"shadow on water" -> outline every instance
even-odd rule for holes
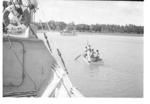
[[[89,71],[90,77],[93,77],[99,73],[100,69],[101,69],[99,65],[89,65]]]
[[[97,65],[84,63],[84,69],[86,69],[86,71],[89,75],[89,77],[94,77],[98,76],[101,70],[103,70],[103,67],[105,67],[103,63],[103,65]]]
[[[104,62],[104,61],[103,59],[103,63],[97,64],[89,64],[86,62],[81,58],[78,58],[80,59],[73,61],[76,63],[73,63],[81,69],[80,73],[81,73],[88,77],[96,77],[94,78],[98,77],[101,72],[103,72],[103,70],[108,70],[111,66],[106,63],[108,62]]]

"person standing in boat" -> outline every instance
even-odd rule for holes
[[[91,55],[92,52],[91,45],[88,45],[87,48],[87,58],[88,62],[91,62],[91,57],[92,53]]]
[[[86,59],[87,56],[87,53],[88,49],[86,45],[85,50],[83,55]]]
[[[92,48],[91,49],[91,45],[88,45],[87,47],[90,52],[91,52]]]

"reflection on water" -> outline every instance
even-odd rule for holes
[[[93,65],[89,65],[89,69],[90,73],[89,71],[91,77],[97,76],[99,72],[100,68],[101,70],[100,66],[95,65],[97,66]]]
[[[49,40],[53,48],[59,48],[62,53],[62,55],[64,59],[69,72],[69,78],[70,76],[72,82],[85,96],[90,97],[142,97],[143,95],[143,38],[141,37],[121,36],[89,35],[85,35],[79,34],[76,36],[60,36],[59,33],[49,33]],[[84,48],[87,43],[88,40],[94,49],[99,49],[100,51],[101,56],[104,61],[104,65],[92,65],[85,62],[82,57],[81,57],[76,60],[73,59],[83,52]],[[42,34],[40,37],[43,38]]]
[[[87,68],[89,72],[87,73],[91,74],[89,76],[93,77],[98,75],[99,71],[103,68],[100,68],[103,66],[90,64],[89,65],[85,64],[87,65],[84,65],[89,67]],[[86,68],[85,67],[85,69],[86,69]]]

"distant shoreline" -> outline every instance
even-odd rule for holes
[[[144,34],[128,33],[116,33],[118,32],[114,33],[108,33],[110,32],[106,33],[107,32],[103,33],[89,32],[76,32],[77,36],[78,34],[83,35],[105,35],[118,36],[131,36],[140,37],[144,37]],[[58,31],[51,31],[43,30],[45,31],[38,30],[37,33],[41,33],[46,32],[46,33],[49,32],[57,32],[60,33]],[[62,34],[60,34],[60,35],[61,35]],[[72,36],[72,35],[71,34],[71,36]]]
[[[103,33],[96,33],[92,32],[94,33],[90,32],[76,32],[78,35],[78,33],[82,33],[82,35],[105,35],[118,36],[129,36],[142,37],[144,36],[144,34],[140,34],[132,33],[105,33],[107,32]]]

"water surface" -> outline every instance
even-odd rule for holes
[[[59,48],[61,52],[69,72],[69,76],[74,86],[78,88],[86,97],[142,97],[143,95],[143,37],[126,36],[122,36],[102,35],[87,35],[79,34],[76,36],[62,36],[58,33],[54,32],[48,32],[47,35],[53,49],[57,47],[58,48]],[[100,51],[101,57],[102,57],[104,61],[104,65],[89,65],[85,62],[83,61],[82,57],[78,58],[78,60],[74,60],[82,51],[83,53],[84,48],[88,41],[91,44],[94,49],[99,49]],[[40,34],[39,37],[43,39],[43,35]]]

